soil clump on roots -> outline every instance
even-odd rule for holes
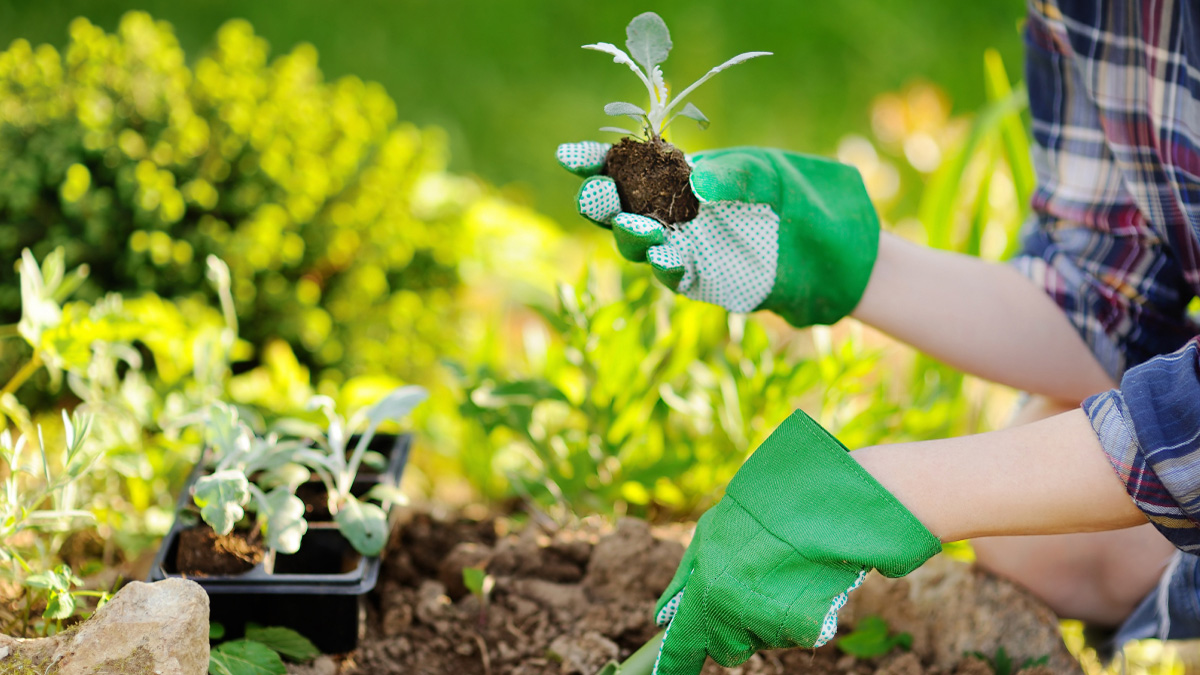
[[[398,521],[385,554],[379,583],[368,601],[367,632],[357,651],[337,658],[336,673],[436,675],[592,675],[611,659],[623,660],[658,631],[651,620],[655,601],[670,581],[690,536],[690,526],[681,524],[658,528],[636,519],[623,519],[615,524],[592,517],[555,530],[529,525],[518,528],[506,520],[441,519],[413,510]],[[988,642],[972,645],[954,644],[953,662],[939,661],[930,636],[917,631],[911,652],[899,650],[868,660],[846,655],[831,644],[821,648],[763,651],[732,672],[708,661],[703,675],[780,675],[787,672],[823,675],[978,675],[992,672],[985,663],[965,656],[963,651],[977,646],[993,654]],[[466,567],[483,568],[495,581],[486,601],[470,593],[461,580]],[[1009,606],[1012,597],[956,587],[955,593],[980,599],[971,612],[995,614],[994,601]],[[913,602],[888,593],[908,594],[909,587],[878,577],[885,585],[877,603],[886,607],[913,607]],[[989,632],[985,618],[950,619],[959,634],[971,635]],[[1077,672],[1065,667],[1023,670],[1023,675]],[[887,617],[895,630],[916,630],[900,616]],[[850,614],[880,613],[879,607],[846,608]],[[955,575],[974,574],[966,564],[945,561],[957,566]],[[292,674],[311,673],[307,666],[288,666]],[[853,618],[844,617],[841,635],[852,629]],[[1010,625],[996,626],[999,636],[1012,635]],[[328,660],[322,673],[333,674],[334,666]],[[949,624],[937,624],[932,633],[944,632]],[[1051,638],[1057,637],[1057,624],[1050,624]]]
[[[626,138],[608,150],[604,172],[615,180],[623,211],[635,213],[652,218],[668,226],[693,219],[698,214],[699,200],[692,191],[689,181],[691,169],[681,150],[657,137],[645,143]]]

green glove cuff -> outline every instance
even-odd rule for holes
[[[877,256],[880,225],[858,170],[830,159],[770,149],[754,148],[733,148],[695,154],[692,186],[697,195],[705,201],[739,201],[770,204],[780,217],[779,248],[775,285],[761,307],[775,312],[797,327],[834,323],[855,309],[865,290]]]
[[[753,516],[762,526],[811,561],[835,566],[849,562],[877,569],[886,576],[897,577],[908,574],[941,550],[940,541],[907,509],[852,458],[843,444],[798,409],[754,452],[729,484],[725,494]]]

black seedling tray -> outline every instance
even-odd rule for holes
[[[200,473],[194,470],[184,489],[175,523],[160,547],[151,570],[149,582],[172,577],[185,577],[201,585],[208,594],[210,602],[210,620],[221,623],[230,639],[241,637],[247,623],[291,628],[306,636],[324,653],[341,653],[355,650],[365,624],[365,596],[376,585],[380,564],[379,557],[359,555],[331,522],[311,522],[298,551],[290,555],[269,552],[265,563],[244,574],[215,576],[188,576],[179,574],[174,565],[179,532],[192,524],[182,510],[190,501],[190,488]],[[377,436],[370,447],[388,457],[387,469],[381,474],[361,474],[355,482],[356,493],[386,479],[398,485],[410,451],[411,435]]]

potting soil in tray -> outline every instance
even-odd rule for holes
[[[424,513],[407,513],[393,534],[376,589],[369,597],[366,635],[357,650],[339,659],[340,673],[439,675],[559,675],[565,673],[592,675],[611,659],[624,659],[657,631],[651,620],[654,602],[670,580],[681,557],[688,534],[684,527],[654,529],[639,520],[623,520],[615,526],[591,519],[552,533],[530,526],[516,534],[498,535],[496,521],[438,520]],[[745,675],[796,673],[879,675],[990,675],[991,669],[980,660],[955,658],[954,666],[939,668],[913,653],[899,651],[874,659],[858,660],[829,645],[817,650],[794,649],[762,652],[734,672],[709,661],[703,672],[708,675],[733,672]],[[486,603],[469,593],[462,581],[462,568],[484,566],[496,583]],[[292,666],[292,673],[309,673],[305,666]],[[1024,674],[1055,672],[1043,669]]]

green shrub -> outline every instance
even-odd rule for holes
[[[318,68],[316,50],[305,44],[269,62],[267,44],[243,21],[230,21],[218,31],[213,48],[189,66],[170,26],[137,12],[126,15],[113,35],[80,18],[72,22],[65,52],[16,40],[0,57],[0,260],[13,260],[28,246],[39,259],[61,245],[68,268],[87,263],[92,272],[76,297],[92,301],[107,292],[153,292],[166,299],[205,292],[204,259],[211,252],[229,263],[243,338],[258,346],[277,336],[290,343],[302,361],[332,379],[379,368],[406,378],[430,366],[447,340],[452,291],[458,286],[457,255],[461,220],[481,191],[473,182],[445,174],[443,135],[397,122],[393,102],[381,87],[349,76],[327,83]],[[0,322],[14,321],[20,306],[14,270],[0,265]]]

